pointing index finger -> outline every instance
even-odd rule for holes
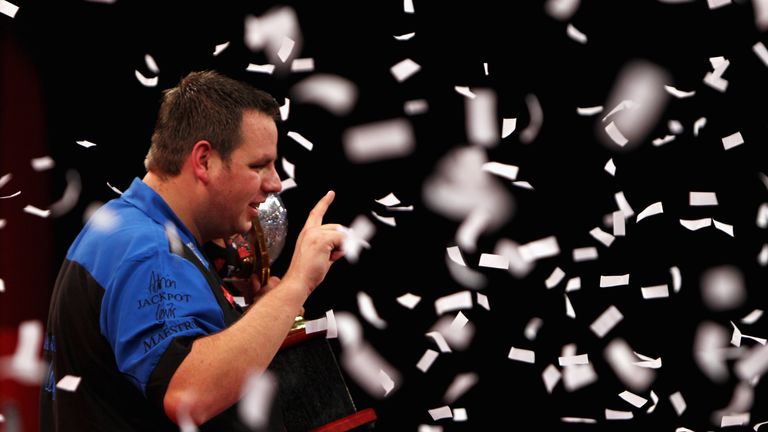
[[[321,226],[323,218],[328,208],[332,202],[335,196],[335,192],[331,190],[326,193],[318,202],[315,206],[310,212],[306,222],[305,226]]]

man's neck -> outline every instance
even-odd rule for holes
[[[152,171],[148,171],[143,179],[144,183],[161,196],[166,203],[181,221],[190,231],[198,242],[202,245],[201,235],[193,217],[192,208],[193,210],[196,204],[194,201],[195,193],[190,193],[195,185],[188,185],[184,184],[183,176],[162,176]]]

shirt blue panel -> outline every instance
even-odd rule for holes
[[[119,370],[144,392],[150,376],[172,339],[179,336],[199,336],[214,333],[225,328],[224,316],[207,281],[195,265],[171,251],[166,227],[172,225],[182,242],[190,246],[206,267],[210,266],[200,253],[194,238],[160,196],[139,179],[135,179],[122,196],[107,203],[96,212],[70,248],[67,258],[81,264],[104,289],[100,313],[100,331],[112,346]]]

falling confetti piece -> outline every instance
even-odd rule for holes
[[[636,222],[638,222],[650,216],[663,213],[663,207],[662,202],[657,202],[650,205],[644,209],[637,215]]]
[[[143,75],[140,71],[136,70],[135,71],[135,75],[137,79],[143,86],[151,88],[157,86],[159,78],[157,77],[148,78]]]
[[[627,420],[633,418],[633,413],[630,411],[621,411],[609,409],[605,409],[605,416],[606,420]]]
[[[424,99],[418,99],[414,100],[409,100],[404,103],[404,112],[408,115],[416,115],[426,113],[428,110],[428,102]]]
[[[313,147],[313,143],[311,142],[300,134],[296,132],[290,130],[287,134],[288,136],[310,151],[312,151]]]
[[[718,204],[716,193],[712,192],[689,192],[689,205],[694,206],[717,206]]]
[[[469,372],[457,375],[447,389],[443,397],[443,401],[448,404],[454,403],[458,399],[478,382],[478,374],[473,372]]]
[[[490,310],[490,306],[489,301],[487,296],[478,292],[477,294],[476,292],[476,298],[477,304],[487,310]]]
[[[508,358],[517,361],[533,364],[535,363],[535,352],[530,350],[523,349],[512,346],[508,355]]]
[[[448,406],[441,407],[428,410],[429,415],[431,416],[433,420],[438,420],[446,418],[452,418],[453,414],[451,408]]]
[[[342,138],[344,151],[348,159],[354,163],[365,163],[408,156],[414,150],[416,142],[413,130],[409,121],[403,118],[398,118],[355,126],[344,131]]]
[[[611,305],[590,325],[590,329],[601,339],[622,320],[623,316],[619,310],[615,306]]]
[[[456,86],[454,87],[455,91],[464,96],[472,99],[476,97],[474,93],[471,91],[469,87],[465,86]]]
[[[577,29],[576,27],[569,23],[567,26],[566,32],[569,37],[570,38],[575,41],[582,44],[586,44],[588,40],[586,35],[582,32]]]
[[[77,376],[70,375],[66,375],[60,379],[56,385],[56,388],[62,390],[70,392],[75,392],[77,389],[81,381],[81,377]]]
[[[428,349],[426,351],[418,362],[416,367],[423,372],[427,372],[438,356],[438,352]]]
[[[577,107],[577,114],[581,115],[582,116],[590,116],[595,115],[602,112],[603,110],[603,106],[596,106],[592,107]]]
[[[562,281],[566,274],[563,270],[558,267],[556,267],[550,275],[545,281],[545,286],[549,289],[553,288]]]
[[[298,59],[294,59],[291,64],[291,72],[299,73],[300,72],[310,72],[314,71],[315,67],[314,58],[300,58]]]
[[[228,41],[221,44],[217,44],[214,49],[213,56],[217,56],[220,54],[229,47],[230,43],[229,41]]]
[[[257,64],[249,63],[247,67],[246,66],[246,71],[253,72],[262,73],[270,75],[274,73],[275,68],[275,64]]]
[[[406,80],[421,70],[421,66],[409,58],[407,58],[394,65],[390,68],[390,72],[395,78],[398,82],[402,82]]]
[[[647,299],[664,298],[669,297],[669,290],[667,284],[662,284],[664,285],[660,285],[645,287],[641,287],[641,291],[643,299]]]
[[[697,93],[694,91],[687,91],[689,92],[679,90],[676,88],[672,86],[666,85],[664,85],[664,89],[673,96],[677,98],[686,98],[694,96]]]
[[[54,167],[55,163],[53,159],[48,156],[43,156],[45,157],[35,158],[31,160],[31,165],[33,169],[38,172],[48,170]]]
[[[604,170],[613,176],[615,176],[616,172],[616,167],[612,158],[608,160],[608,161],[604,167]]]
[[[76,143],[86,148],[88,148],[98,145],[96,144],[86,140],[79,140],[81,141],[76,141]]]
[[[507,269],[509,266],[509,260],[506,256],[484,253],[482,253],[480,259],[478,266],[482,267],[502,269]]]
[[[409,40],[415,36],[415,32],[405,33],[407,34],[398,35],[394,36],[395,39],[401,41]]]
[[[619,398],[620,397],[629,403],[637,408],[641,408],[643,406],[647,403],[647,399],[644,398],[629,391],[626,390],[619,394]]]
[[[14,18],[18,11],[19,7],[10,2],[6,0],[0,0],[0,13],[10,17],[10,18]]]
[[[525,100],[529,115],[529,124],[520,132],[520,141],[525,144],[528,144],[534,141],[538,135],[543,123],[544,115],[543,110],[538,98],[533,94],[527,94]]]
[[[31,205],[27,205],[23,209],[26,213],[41,217],[42,218],[46,218],[51,214],[51,210],[43,210]]]

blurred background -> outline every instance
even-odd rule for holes
[[[37,379],[20,373],[18,365],[39,362],[49,298],[60,262],[90,213],[140,177],[162,92],[192,70],[213,69],[268,91],[283,105],[278,162],[289,220],[289,239],[272,271],[284,273],[297,234],[314,203],[330,188],[338,194],[325,219],[352,228],[351,255],[337,263],[304,307],[309,320],[334,311],[343,337],[334,343],[357,408],[375,408],[380,431],[514,430],[522,427],[543,430],[751,430],[768,420],[768,394],[760,378],[768,368],[766,305],[768,246],[768,177],[766,103],[768,99],[768,2],[760,0],[449,2],[393,1],[232,2],[70,1],[0,1],[0,431],[37,431]]]

